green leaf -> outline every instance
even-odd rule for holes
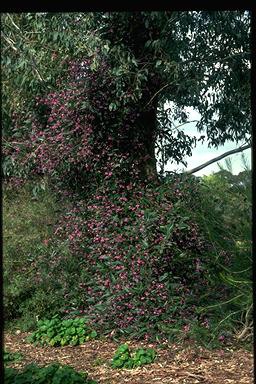
[[[123,367],[128,369],[132,369],[133,368],[135,364],[134,363],[130,358],[129,360],[124,363]]]
[[[57,41],[59,34],[58,32],[54,32],[53,35],[53,41]]]
[[[63,340],[62,338],[60,342],[61,346],[64,346],[68,344],[68,342],[66,338],[63,338]]]
[[[123,361],[119,360],[117,360],[113,362],[112,365],[114,367],[115,367],[119,368],[123,366]]]
[[[159,280],[161,282],[165,280],[169,275],[169,273],[168,272],[164,273],[161,277],[160,275]]]
[[[111,104],[110,102],[109,109],[110,111],[114,111],[118,108],[117,107],[116,103],[112,102]]]
[[[97,333],[94,329],[90,334],[90,337],[93,338],[97,337]]]
[[[68,329],[68,333],[72,335],[75,335],[76,333],[76,328],[74,327],[72,327]]]
[[[122,353],[123,353],[129,350],[129,348],[127,344],[125,344],[121,345],[118,349],[117,352]]]

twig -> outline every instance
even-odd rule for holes
[[[164,89],[169,86],[175,83],[173,82],[171,83],[169,83],[165,85],[161,88],[153,95],[149,101],[144,107],[145,108],[148,106],[157,95],[158,94]]]
[[[20,28],[17,26],[10,15],[11,14],[7,14],[7,15],[11,21],[11,22],[14,26],[15,28],[21,32]]]
[[[11,41],[10,39],[5,36],[3,32],[1,32],[1,34],[4,39],[5,40],[6,40],[9,45],[13,50],[17,52],[17,49]]]
[[[199,374],[194,374],[190,372],[185,372],[183,373],[187,376],[193,377],[197,379],[202,379],[205,377],[203,375]]]

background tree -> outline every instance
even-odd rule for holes
[[[184,12],[112,12],[76,13],[3,14],[2,18],[3,60],[2,58],[4,95],[3,104],[5,133],[11,130],[11,135],[21,135],[22,130],[31,131],[28,115],[34,109],[35,95],[45,95],[53,89],[59,76],[66,77],[67,63],[75,59],[81,62],[85,58],[90,58],[90,67],[96,74],[104,60],[108,63],[108,76],[115,80],[111,83],[112,93],[105,102],[109,108],[109,115],[119,115],[118,124],[112,128],[114,134],[119,137],[117,146],[130,147],[134,155],[140,153],[140,169],[142,178],[149,176],[156,178],[155,146],[159,138],[164,140],[164,161],[172,160],[182,162],[185,155],[191,155],[191,150],[196,144],[196,139],[179,130],[175,132],[173,120],[178,120],[182,125],[188,121],[187,106],[192,107],[199,111],[202,117],[196,126],[203,134],[201,138],[208,140],[209,146],[219,146],[227,140],[237,141],[244,139],[247,143],[250,137],[250,14],[244,11]],[[12,116],[20,110],[23,117],[15,130]],[[172,110],[163,110],[166,102],[174,102]],[[131,109],[135,120],[130,124],[131,116],[126,110]],[[121,132],[120,125],[128,127]],[[104,132],[101,121],[99,129]],[[139,152],[135,142],[140,143]],[[110,83],[105,79],[107,88]],[[106,129],[111,130],[110,123]]]

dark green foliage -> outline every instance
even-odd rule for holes
[[[135,355],[133,357],[134,363],[134,367],[142,366],[142,365],[151,363],[155,360],[156,354],[156,352],[151,348],[147,348],[149,349],[138,349],[135,351]]]
[[[33,330],[36,324],[36,317],[42,318],[54,316],[56,313],[60,313],[65,306],[67,296],[71,302],[70,291],[76,297],[75,287],[80,270],[79,263],[71,256],[66,243],[55,240],[54,231],[60,215],[69,204],[68,200],[59,197],[48,184],[46,180],[38,179],[21,186],[4,185],[3,202],[3,248],[4,256],[3,263],[4,319],[8,324],[14,320],[22,318],[21,324],[17,324],[20,329],[24,331]],[[41,185],[40,192],[35,193],[35,188]]]
[[[96,337],[98,333],[90,327],[86,325],[86,321],[84,318],[80,318],[61,320],[55,317],[50,320],[38,320],[38,328],[32,335],[28,337],[28,341],[36,344],[54,346],[77,345],[82,344]]]
[[[96,384],[96,381],[92,380],[88,378],[87,373],[79,373],[75,371],[72,367],[68,366],[63,366],[57,363],[54,363],[46,367],[39,367],[35,364],[31,364],[26,366],[23,370],[19,370],[11,368],[5,368],[4,375],[4,383],[7,384],[80,384]]]
[[[206,306],[203,311],[217,311],[221,312],[221,320],[217,327],[218,331],[223,328],[225,324],[229,324],[229,328],[235,328],[238,340],[248,338],[252,336],[252,239],[252,197],[251,190],[252,186],[251,171],[248,169],[242,172],[237,175],[233,175],[230,171],[223,169],[215,174],[204,178],[203,182],[204,188],[208,188],[208,195],[204,202],[208,207],[204,222],[210,234],[215,245],[216,255],[216,263],[220,266],[220,270],[216,284],[218,280],[220,285],[225,284],[227,295],[221,298],[218,305],[210,306]],[[220,219],[223,223],[225,230],[224,234],[218,232],[213,220],[210,222],[214,212],[218,213]],[[226,246],[223,248],[223,241]]]
[[[22,174],[32,172],[36,155],[41,151],[40,158],[45,160],[52,148],[54,154],[58,153],[63,167],[56,172],[74,180],[82,171],[88,160],[64,162],[60,147],[56,150],[56,139],[62,149],[68,147],[75,137],[80,135],[77,124],[81,124],[82,132],[88,129],[88,119],[82,121],[85,116],[93,117],[93,130],[90,134],[89,145],[97,138],[99,144],[105,143],[111,133],[114,145],[112,149],[129,148],[131,161],[143,152],[144,160],[153,169],[155,144],[158,140],[162,141],[163,159],[184,163],[184,155],[190,155],[198,139],[188,135],[178,128],[176,123],[183,124],[189,121],[188,106],[197,109],[202,117],[196,126],[210,145],[217,147],[229,140],[237,142],[243,139],[249,142],[251,131],[250,94],[250,12],[246,11],[174,11],[144,12],[135,12],[39,13],[3,14],[3,61],[4,158],[4,173],[6,177],[20,169]],[[53,125],[47,120],[56,101],[63,116],[55,116],[57,125]],[[70,82],[68,67],[79,62],[80,73]],[[63,90],[75,91],[75,104],[72,99],[68,102],[63,95]],[[74,113],[70,121],[64,118],[70,104]],[[65,131],[63,138],[58,130],[59,120]],[[50,109],[46,99],[55,92]],[[167,102],[174,103],[169,111],[163,111]],[[84,80],[82,88],[86,93],[79,92],[80,79]],[[47,130],[55,130],[56,135],[48,136]],[[93,161],[102,149],[91,154]],[[48,158],[41,172],[51,164]],[[86,183],[86,172],[81,179]],[[136,138],[140,143],[139,151],[136,143]],[[81,142],[80,136],[75,151]],[[86,70],[82,71],[82,62]],[[33,140],[34,134],[38,140]]]
[[[3,246],[4,256],[3,267],[4,286],[4,316],[6,321],[22,316],[26,313],[29,317],[34,318],[33,314],[41,316],[40,311],[52,311],[52,304],[56,305],[56,301],[50,293],[51,289],[48,284],[48,301],[42,291],[38,275],[40,260],[43,254],[45,255],[48,249],[44,243],[51,235],[51,231],[56,219],[56,200],[50,193],[44,192],[35,199],[33,192],[35,184],[32,182],[19,187],[4,186],[3,230]],[[31,296],[37,297],[34,302],[39,301],[35,306],[31,305]],[[45,181],[40,180],[40,183],[46,188]]]
[[[156,353],[152,348],[144,349],[141,348],[131,353],[127,344],[122,344],[117,350],[112,360],[112,367],[115,368],[123,368],[130,369],[138,367],[147,364],[153,363],[155,359],[156,355]]]
[[[80,199],[72,208],[70,200],[68,214],[60,221],[54,241],[42,247],[40,257],[42,287],[31,292],[31,296],[17,305],[21,311],[23,325],[20,329],[26,330],[37,325],[35,315],[42,304],[41,318],[48,316],[47,306],[51,306],[52,315],[58,312],[78,316],[88,316],[93,328],[100,334],[108,334],[114,330],[116,337],[129,335],[135,338],[181,340],[189,338],[208,343],[214,336],[214,344],[224,331],[240,327],[238,321],[244,322],[251,319],[251,313],[250,208],[250,177],[246,174],[247,189],[243,190],[241,174],[235,188],[235,180],[225,173],[225,179],[230,181],[222,181],[220,174],[204,180],[191,176],[173,175],[152,190],[150,186],[139,191],[133,190],[126,194],[115,192],[114,182],[108,193],[104,184],[86,206]],[[26,298],[26,288],[30,283],[19,271],[9,287],[14,287],[15,281],[20,281],[20,291]],[[68,279],[74,281],[64,291],[59,282],[65,287]],[[55,262],[59,260],[56,267],[50,267],[50,262]],[[51,285],[52,297],[48,292],[49,281]],[[19,263],[21,270],[25,259]],[[104,201],[96,196],[104,196]],[[123,280],[126,272],[128,280]],[[28,307],[31,311],[25,316]],[[55,301],[58,296],[60,305]],[[116,212],[112,213],[113,205]]]
[[[9,352],[5,350],[3,352],[3,362],[4,364],[8,364],[8,363],[21,360],[23,356],[18,352]]]

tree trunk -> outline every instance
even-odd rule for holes
[[[136,127],[139,131],[139,135],[142,149],[141,148],[141,153],[138,153],[138,156],[142,158],[140,169],[142,179],[154,182],[158,180],[156,163],[155,152],[156,129],[157,115],[157,103],[155,100],[154,104],[151,104],[150,107],[140,113],[140,115],[136,123]]]

